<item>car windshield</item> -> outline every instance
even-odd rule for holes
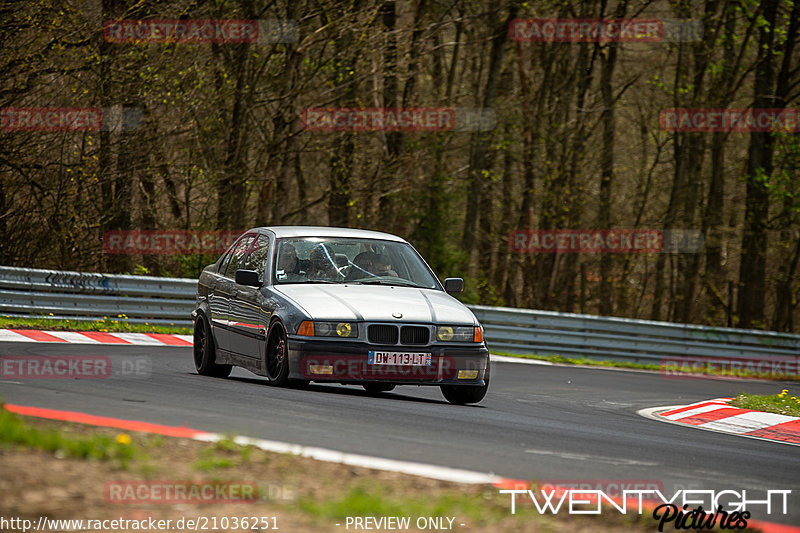
[[[275,261],[274,280],[276,284],[297,283],[333,283],[378,284],[427,288],[439,288],[436,278],[414,249],[407,243],[372,239],[307,237],[278,239],[276,250],[277,256]]]

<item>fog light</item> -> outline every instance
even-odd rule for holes
[[[444,326],[438,328],[437,333],[437,338],[442,341],[450,341],[453,337],[454,333],[452,327]]]
[[[478,371],[476,370],[459,370],[457,375],[457,379],[466,379],[471,380],[476,379],[478,375]]]
[[[309,364],[308,370],[310,374],[325,375],[329,375],[333,374],[333,366],[324,364]]]

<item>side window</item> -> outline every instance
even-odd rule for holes
[[[230,258],[231,253],[226,253],[226,254],[221,260],[218,267],[217,272],[217,273],[222,274],[224,274],[227,264]]]
[[[257,271],[259,274],[259,280],[264,282],[265,276],[266,263],[269,256],[270,249],[269,244],[269,237],[260,234],[255,244],[253,249],[247,258],[243,267],[244,269]]]
[[[251,235],[243,238],[238,242],[230,254],[230,258],[224,273],[225,277],[234,278],[236,270],[240,269],[243,260],[252,242],[254,237]]]
[[[230,260],[235,244],[226,253],[222,258],[219,263],[218,269],[216,273],[224,275],[227,265]]]

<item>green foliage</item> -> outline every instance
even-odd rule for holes
[[[797,220],[797,216],[800,215],[800,174],[800,135],[780,132],[775,134],[776,138],[776,153],[775,158],[776,168],[767,186],[771,197],[781,208],[779,216],[784,218],[785,225]]]
[[[253,446],[244,446],[236,443],[233,436],[229,436],[216,442],[211,446],[203,450],[200,457],[193,464],[194,468],[199,470],[210,471],[230,468],[245,463],[249,462],[253,452]]]
[[[511,357],[517,357],[525,359],[532,359],[559,364],[589,366],[595,366],[615,368],[628,368],[658,371],[662,369],[659,365],[642,363],[638,363],[619,361],[570,357],[552,354],[545,355],[535,354],[522,354],[491,350],[491,354],[501,355]]]
[[[744,108],[752,103],[757,66],[771,60],[776,72],[791,72],[787,87],[797,87],[798,55],[784,56],[792,15],[792,1],[779,1],[775,24],[769,24],[760,1],[642,4],[636,16],[702,19],[706,30],[703,42],[620,43],[617,69],[609,75],[616,121],[612,153],[604,151],[603,66],[612,46],[506,42],[500,69],[492,69],[495,24],[508,13],[508,6],[488,12],[482,2],[422,3],[418,9],[401,9],[392,32],[382,25],[381,11],[369,3],[269,2],[259,7],[258,19],[296,18],[300,40],[293,43],[221,43],[119,44],[102,41],[97,10],[79,4],[20,0],[4,12],[6,33],[0,61],[4,68],[4,107],[138,107],[144,119],[136,131],[3,131],[0,141],[0,264],[68,270],[119,272],[194,278],[218,256],[115,256],[102,252],[102,233],[115,229],[242,229],[263,224],[328,224],[331,201],[341,190],[355,225],[381,228],[411,239],[440,277],[466,277],[465,302],[519,305],[545,293],[547,307],[575,312],[576,282],[553,286],[566,261],[537,262],[536,279],[519,279],[511,254],[496,256],[476,247],[502,241],[515,226],[589,228],[597,225],[600,169],[606,156],[613,155],[614,178],[609,207],[616,227],[697,228],[711,204],[710,167],[719,161],[723,202],[712,222],[726,235],[739,235],[746,201],[741,181],[751,135],[737,131],[724,136],[717,159],[710,157],[711,133],[670,134],[659,127],[659,112],[667,107]],[[697,272],[676,273],[683,263],[663,256],[637,261],[609,291],[614,313],[697,322],[725,320],[725,305],[710,288],[724,278],[745,289],[753,280],[737,278],[742,239],[724,238],[725,261],[698,261]],[[493,88],[496,132],[406,131],[391,135],[403,141],[391,148],[387,131],[352,133],[353,161],[334,178],[330,160],[340,152],[342,134],[311,131],[300,125],[303,110],[313,107],[382,107],[393,94],[409,107],[474,108],[482,105]],[[753,176],[770,194],[765,229],[781,231],[780,239],[768,238],[764,317],[774,316],[776,280],[793,268],[783,246],[797,232],[800,209],[798,135],[777,134],[772,175]],[[200,2],[178,0],[170,3],[135,3],[123,15],[132,19],[244,19],[252,16],[250,3],[242,1]],[[477,176],[485,184],[479,242],[462,243],[470,179]],[[523,2],[517,16],[591,16],[601,5],[560,1],[540,3]],[[587,284],[586,313],[599,309],[598,280]],[[695,290],[687,316],[677,316],[673,302]],[[798,329],[800,307],[793,306],[790,320],[765,326]],[[489,269],[514,270],[513,286],[498,286],[510,276],[487,276]],[[772,50],[758,50],[761,31],[774,37]],[[622,274],[626,258],[614,258],[611,276]],[[377,213],[382,198],[389,198],[390,213]],[[388,64],[390,42],[395,44],[396,60]],[[629,294],[640,294],[639,303],[628,306]],[[789,290],[796,295],[798,282],[792,279]],[[797,99],[782,103],[796,109]]]
[[[489,523],[498,521],[504,517],[502,502],[495,498],[496,494],[487,492],[483,497],[469,495],[459,496],[451,494],[431,497],[422,497],[411,493],[403,496],[390,494],[381,486],[372,485],[368,486],[354,486],[339,498],[301,498],[298,502],[299,509],[317,519],[344,519],[349,516],[378,516],[411,517],[411,527],[415,525],[414,520],[418,517],[445,517],[450,516],[467,517],[477,523]]]
[[[121,434],[114,438],[103,435],[93,435],[86,437],[77,437],[65,434],[56,430],[46,430],[35,428],[25,423],[22,417],[8,411],[0,403],[0,444],[4,445],[29,447],[39,449],[59,456],[83,459],[92,459],[115,462],[121,467],[126,468],[128,464],[137,454],[136,449],[127,435]]]
[[[203,269],[210,264],[215,262],[220,257],[209,254],[179,254],[175,256],[178,266],[176,277],[193,278],[198,278]]]
[[[232,459],[224,457],[212,456],[208,456],[197,460],[194,464],[194,467],[199,470],[210,471],[228,468],[235,466],[236,464]]]
[[[741,408],[798,417],[800,417],[800,398],[794,395],[790,395],[788,389],[783,389],[781,393],[773,395],[760,395],[741,393],[734,398],[730,403],[730,405]]]
[[[187,327],[169,326],[158,326],[147,323],[141,324],[128,322],[127,317],[123,316],[113,317],[106,317],[96,320],[70,320],[54,319],[44,316],[40,317],[22,318],[12,317],[5,315],[0,315],[0,329],[39,329],[85,331],[116,332],[153,333],[178,334],[183,334],[187,335],[192,333],[192,329]]]

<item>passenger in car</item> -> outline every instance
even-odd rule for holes
[[[331,248],[325,244],[321,244],[313,249],[309,257],[311,265],[308,272],[308,278],[312,280],[330,280],[334,281],[338,280],[342,277],[336,263],[335,254]]]
[[[281,245],[276,268],[276,276],[279,281],[300,281],[305,279],[305,273],[300,268],[300,263],[297,256],[296,248],[291,243],[285,243]]]
[[[347,279],[350,280],[374,276],[373,270],[374,270],[375,259],[377,258],[377,254],[373,252],[367,251],[358,254],[353,260],[352,265],[347,275]]]

